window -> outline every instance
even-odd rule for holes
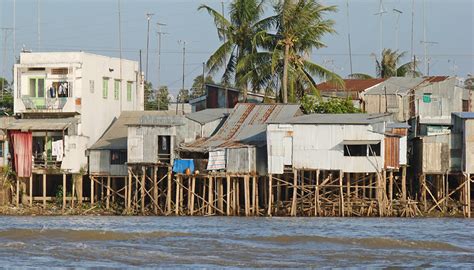
[[[95,84],[94,80],[89,80],[90,92],[90,93],[94,93],[95,89]]]
[[[0,157],[3,157],[4,155],[4,141],[0,141]]]
[[[54,82],[52,83],[52,87],[50,87],[50,95],[51,97],[55,97],[55,93],[57,92],[58,97],[69,97],[69,83],[65,81],[60,81],[62,82]]]
[[[361,145],[344,145],[344,156],[367,156],[367,145],[365,144]]]
[[[132,99],[132,82],[127,82],[127,101],[131,101]]]
[[[169,136],[158,136],[158,158],[160,162],[162,162],[169,163],[171,158],[171,137]]]
[[[30,78],[29,84],[30,86],[30,96],[33,97],[44,97],[45,88],[44,83],[44,78]]]
[[[108,78],[104,78],[103,81],[103,98],[106,99],[108,98],[108,86],[109,82]]]
[[[110,163],[114,165],[121,165],[126,163],[127,161],[127,154],[126,150],[111,150],[110,157],[111,157],[111,161]]]
[[[376,143],[378,144],[370,144],[369,147],[369,156],[381,156],[381,143]]]
[[[68,73],[68,68],[54,68],[52,69],[51,70],[51,74],[54,75],[67,75]]]
[[[114,83],[114,98],[115,100],[119,100],[120,89],[121,87],[120,88],[121,84],[120,86],[120,80],[115,80]]]

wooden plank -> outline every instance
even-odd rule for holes
[[[168,169],[167,178],[167,195],[166,199],[167,211],[167,215],[170,215],[172,211],[171,203],[172,197],[172,178],[171,171],[172,170]]]
[[[316,172],[316,178],[315,195],[315,216],[320,216],[321,213],[320,208],[320,200],[319,195],[320,197],[319,190],[319,176],[320,172],[319,168]]]
[[[223,192],[224,187],[223,186],[223,179],[219,177],[218,179],[217,177],[218,189],[218,209],[222,212],[224,211],[224,207]]]
[[[66,199],[67,195],[66,180],[66,174],[63,173],[63,195],[62,193],[63,197],[62,207],[63,211],[66,207]]]
[[[33,174],[31,174],[29,180],[29,195],[30,199],[29,203],[31,207],[33,203]]]
[[[94,180],[93,182],[92,177],[88,178],[90,179],[90,198],[91,208],[94,204]]]
[[[250,205],[249,200],[250,202],[249,193],[249,177],[250,176],[246,175],[244,177],[244,195],[245,211],[245,215],[248,216],[250,215]]]
[[[157,215],[158,215],[158,189],[157,174],[157,170],[158,170],[156,166],[153,166],[153,199],[154,201],[153,206],[154,214]]]
[[[272,174],[269,174],[269,183],[268,188],[269,198],[272,198]],[[268,199],[268,211],[267,215],[270,216],[272,216],[272,200],[270,199]]]
[[[343,184],[343,174],[345,174],[341,171],[340,170],[339,177],[339,184],[340,202],[340,216],[343,217],[344,217],[344,201]]]
[[[226,198],[226,212],[227,216],[229,216],[231,215],[230,211],[231,201],[230,199],[231,195],[231,182],[230,175],[227,174],[226,176],[227,184],[226,189],[227,193]]]
[[[190,210],[190,215],[193,216],[194,212],[194,208],[195,192],[196,177],[194,175],[191,180],[191,193]]]
[[[208,215],[212,215],[213,214],[214,196],[213,197],[214,189],[213,184],[214,180],[212,176],[209,177],[209,182],[208,199]]]
[[[109,209],[110,207],[110,197],[111,181],[111,177],[109,176],[107,176],[106,191],[106,209]]]
[[[43,174],[43,199],[44,197],[43,202],[43,206],[46,207],[46,198],[45,200],[46,196],[46,174]]]
[[[291,212],[291,216],[296,216],[297,204],[296,206],[297,200],[297,180],[298,174],[296,169],[294,169],[293,172],[293,194],[292,203]]]

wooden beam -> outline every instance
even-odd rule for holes
[[[108,210],[110,207],[110,197],[111,181],[111,177],[109,176],[107,176],[106,195],[106,209]]]
[[[31,174],[29,180],[29,195],[30,199],[29,203],[31,207],[33,203],[33,174]]]
[[[153,199],[154,201],[153,206],[154,214],[157,215],[158,215],[158,189],[157,174],[157,170],[158,170],[156,166],[153,166]]]
[[[172,179],[171,170],[172,169],[168,168],[167,179],[167,195],[166,199],[167,211],[167,215],[170,215],[172,211],[171,205],[172,195]]]
[[[46,174],[43,174],[43,199],[44,197],[43,202],[43,206],[46,207],[46,176],[47,178]]]
[[[250,176],[246,175],[244,177],[244,195],[245,211],[245,215],[248,216],[250,215],[250,209],[249,186],[249,177]]]
[[[224,189],[223,184],[223,179],[219,177],[218,179],[217,177],[218,189],[218,207],[221,212],[225,211],[224,210],[223,189]]]
[[[320,216],[321,212],[320,211],[320,200],[319,195],[320,197],[319,190],[319,178],[320,172],[319,168],[316,172],[316,176],[315,197],[315,216]]]
[[[297,204],[297,181],[298,173],[296,169],[293,169],[293,194],[291,212],[291,216],[296,216]]]
[[[344,174],[342,170],[339,173],[339,181],[340,205],[340,216],[343,217],[344,217],[344,201],[343,184],[343,174]]]
[[[272,174],[269,174],[269,178],[268,193],[269,194],[268,199],[268,210],[267,214],[268,216],[272,216],[272,185]]]
[[[230,175],[228,174],[226,174],[226,178],[227,184],[226,189],[227,193],[226,198],[226,212],[227,216],[229,216],[231,215],[230,211],[231,201],[230,199],[231,195],[231,182]]]
[[[208,210],[208,215],[212,215],[213,214],[214,198],[214,188],[213,184],[214,180],[212,176],[209,177],[209,182],[208,199],[208,205],[209,203]]]
[[[407,195],[406,178],[406,166],[402,166],[402,180],[401,178],[402,184],[401,182],[402,188],[402,200],[404,203],[407,199]]]
[[[94,204],[94,182],[91,177],[89,177],[90,181],[90,198],[91,208]]]
[[[191,183],[191,193],[190,210],[190,215],[193,216],[194,212],[194,205],[195,191],[196,177],[194,176],[192,176]]]
[[[66,200],[67,194],[66,179],[66,175],[67,174],[63,173],[63,195],[62,193],[63,197],[62,207],[63,211],[66,207]]]

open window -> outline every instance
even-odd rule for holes
[[[113,165],[122,165],[126,163],[127,161],[127,151],[125,150],[111,150],[110,156],[111,160],[110,164],[111,163]]]
[[[346,140],[343,142],[344,148],[344,156],[352,157],[363,156],[381,156],[381,142],[376,140]]]

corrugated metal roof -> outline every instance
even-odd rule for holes
[[[394,123],[389,123],[387,124],[387,128],[410,128],[410,125],[404,122],[392,122]]]
[[[320,84],[319,84],[315,87],[322,92],[344,91],[355,92],[360,92],[364,91],[368,88],[372,87],[386,80],[385,78],[376,78],[374,79],[344,79],[345,86],[343,87],[342,87],[330,82],[324,82]]]
[[[121,113],[120,117],[113,122],[98,141],[89,148],[94,150],[107,149],[127,149],[127,145],[128,125],[138,125],[144,119],[148,119],[151,117],[164,116],[168,116],[172,115],[172,112],[166,111],[125,111]]]
[[[421,78],[399,77],[391,77],[383,82],[368,90],[364,95],[382,95],[386,94],[390,95],[403,94],[403,95],[407,93],[412,89],[413,89],[425,81],[425,79]]]
[[[288,105],[278,104],[259,104],[239,103],[231,112],[224,124],[215,135],[207,139],[198,140],[183,146],[182,149],[190,151],[203,152],[218,148],[230,148],[254,146],[265,144],[266,138],[266,124],[271,121],[276,121],[293,117],[300,113],[299,105],[287,104]]]
[[[44,119],[16,119],[10,122],[10,123],[7,127],[8,130],[13,130],[36,131],[54,131],[63,130],[75,123],[77,123],[78,119],[72,117],[70,118],[66,118]]]
[[[455,115],[460,118],[467,119],[474,119],[474,112],[455,112],[451,114]]]
[[[221,119],[229,115],[229,114],[232,109],[224,108],[217,108],[215,109],[208,109],[197,112],[187,114],[186,117],[191,120],[192,120],[201,124],[205,124],[216,120]]]
[[[5,132],[12,121],[16,120],[15,119],[14,117],[10,117],[4,116],[5,117],[0,117],[0,136],[4,136],[5,134]]]
[[[359,113],[355,114],[313,114],[305,115],[288,119],[284,119],[277,121],[272,121],[268,123],[281,124],[341,124],[362,125],[366,125],[380,122],[387,121],[391,118],[391,114],[382,113],[380,114],[366,114]]]

